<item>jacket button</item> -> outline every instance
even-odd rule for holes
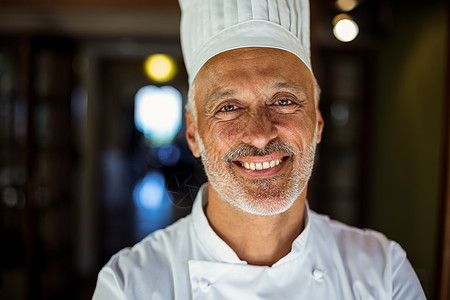
[[[312,275],[315,280],[320,281],[322,280],[324,276],[324,272],[318,269],[314,269],[316,270],[313,270]]]
[[[206,290],[210,285],[210,283],[205,279],[203,278],[198,280],[198,286],[201,288],[199,289]]]

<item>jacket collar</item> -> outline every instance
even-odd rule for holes
[[[194,233],[200,244],[204,249],[206,254],[209,255],[212,261],[236,264],[247,264],[247,262],[240,259],[230,246],[227,245],[214,231],[211,227],[204,212],[204,207],[206,206],[208,199],[208,184],[206,183],[201,186],[193,205],[192,214],[193,221],[192,222]],[[295,258],[304,252],[304,251],[309,234],[311,225],[309,219],[309,206],[307,202],[306,203],[304,218],[305,225],[303,231],[293,242],[291,251],[284,257],[274,264],[272,267],[275,267],[285,263]]]

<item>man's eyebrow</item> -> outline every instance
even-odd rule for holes
[[[273,85],[272,88],[276,90],[283,89],[285,89],[290,90],[303,97],[306,97],[306,93],[303,87],[299,85],[294,82],[290,81],[284,81],[282,82],[278,82]]]
[[[207,100],[204,110],[206,113],[211,111],[214,107],[216,103],[220,101],[222,99],[231,97],[235,95],[237,91],[229,89],[231,90],[220,90],[212,94]]]
[[[293,90],[302,91],[299,85],[291,81],[287,81],[283,82],[279,82],[275,83],[272,87],[275,89],[289,89]]]

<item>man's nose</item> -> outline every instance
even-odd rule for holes
[[[242,137],[242,142],[248,144],[252,145],[258,148],[263,149],[269,142],[277,137],[278,133],[274,123],[271,116],[271,113],[268,108],[262,108],[249,113],[247,124],[245,125]]]

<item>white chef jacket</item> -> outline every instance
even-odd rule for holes
[[[112,257],[99,273],[96,289],[93,296],[93,300],[138,299],[166,300],[171,299],[219,300],[224,299],[305,299],[309,300],[322,299],[425,299],[420,283],[403,250],[397,243],[389,240],[383,234],[369,230],[362,230],[331,220],[326,216],[317,214],[306,207],[305,214],[305,227],[302,233],[293,241],[291,252],[270,267],[249,265],[246,261],[240,260],[236,254],[211,228],[204,213],[203,208],[207,201],[207,187],[205,183],[200,190],[193,205],[192,213],[163,230],[156,231],[131,248],[124,249]]]

